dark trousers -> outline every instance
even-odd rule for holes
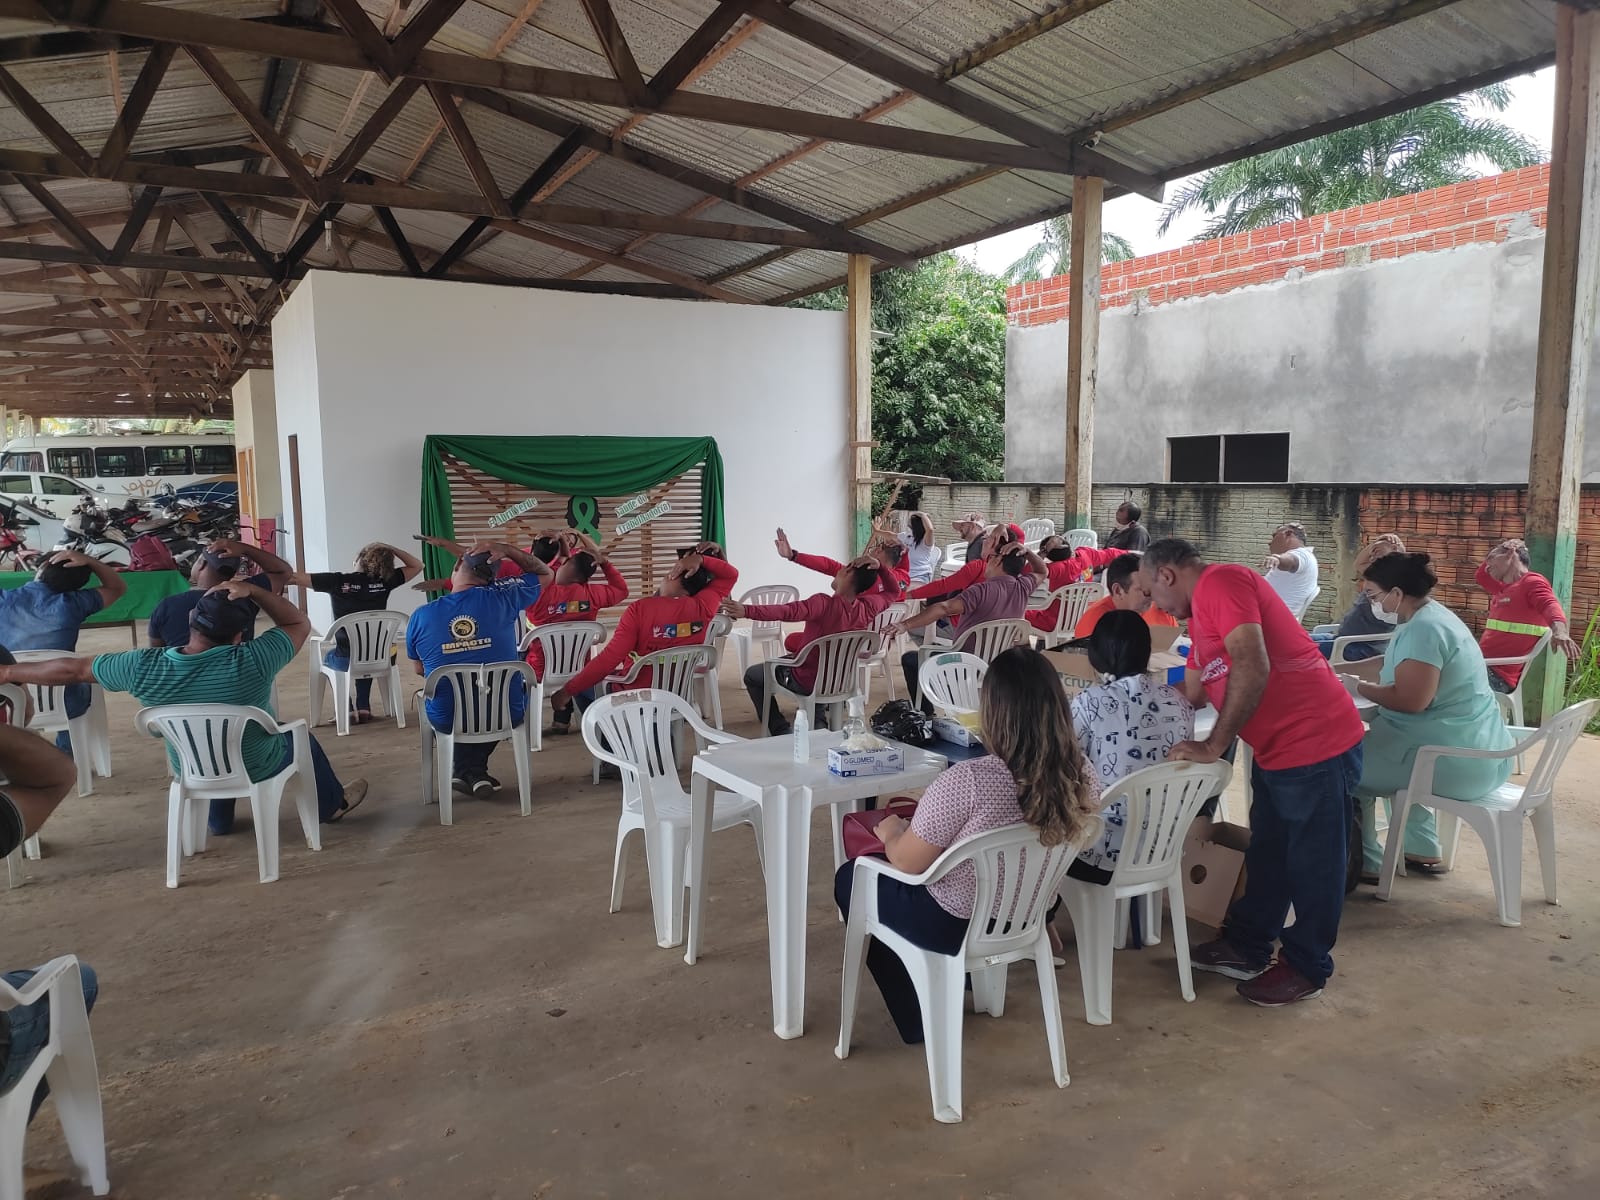
[[[344,788],[315,736],[308,738],[319,813],[319,821],[325,823],[344,806]],[[223,835],[231,833],[234,824],[236,800],[211,800],[208,817],[208,828],[212,834]],[[293,752],[293,734],[285,731],[282,735],[285,763]]]
[[[764,688],[765,664],[756,664],[747,669],[743,677],[743,681],[759,719],[764,721],[770,733],[775,735],[787,732],[789,728],[780,711],[775,696],[772,701],[766,714],[761,713],[762,700]],[[790,668],[780,666],[775,668],[776,682],[790,691],[809,694],[809,690],[800,686]]]
[[[9,1024],[9,1049],[4,1065],[0,1070],[0,1093],[4,1093],[16,1084],[49,1040],[49,1000],[45,999],[13,1009],[3,1017]],[[86,964],[80,963],[80,974],[86,1009],[92,1011],[97,997],[98,986],[95,972]],[[18,990],[35,976],[35,969],[3,973],[5,982]],[[49,1092],[48,1079],[41,1079],[32,1098],[28,1118],[30,1122]]]
[[[1281,957],[1314,984],[1322,985],[1333,972],[1331,950],[1336,940],[1345,892],[1350,799],[1361,776],[1362,750],[1359,744],[1345,753],[1307,766],[1282,770],[1264,770],[1257,762],[1252,769],[1251,841],[1245,857],[1246,891],[1231,907],[1221,934],[1247,961],[1264,966],[1271,958],[1273,943],[1281,939]],[[1290,904],[1295,910],[1295,923],[1285,930],[1284,923]]]
[[[914,649],[901,655],[901,664],[907,690],[907,701],[915,703],[918,685],[921,654]],[[920,707],[923,712],[932,715],[934,711],[932,703],[925,696]]]
[[[970,922],[968,918],[955,917],[944,910],[925,886],[908,884],[885,877],[878,877],[878,911],[881,922],[923,949],[952,956],[962,948]],[[873,938],[869,945],[866,962],[903,1041],[909,1044],[923,1043],[924,1035],[920,1003],[914,985],[900,957]],[[854,874],[854,862],[845,862],[835,876],[835,898],[841,914],[848,919]]]
[[[452,766],[452,777],[470,780],[477,776],[486,775],[489,759],[500,742],[466,742],[456,741],[453,747]],[[429,717],[436,731],[446,732],[451,727],[447,718],[443,723]],[[519,725],[529,716],[525,713],[514,722]],[[539,719],[541,714],[534,714],[532,719]]]
[[[374,677],[364,676],[354,680],[354,706],[357,711],[371,712],[370,699]],[[349,669],[350,659],[347,648],[347,642],[325,653],[324,663],[330,667],[340,671]]]

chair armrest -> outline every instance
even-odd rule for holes
[[[16,996],[15,1004],[0,1005],[0,1011],[35,1003],[44,998],[57,979],[78,962],[75,956],[65,955],[52,960],[40,967],[33,977],[19,988],[14,988],[0,980],[0,1002],[9,996]]]
[[[1530,735],[1506,750],[1495,751],[1437,746],[1424,746],[1418,749],[1407,791],[1411,793],[1432,793],[1435,770],[1439,760],[1445,758],[1485,760],[1509,760],[1527,754],[1545,738],[1546,730],[1534,729]]]
[[[1513,658],[1487,658],[1483,661],[1486,667],[1505,666],[1529,666],[1538,655],[1535,653]]]
[[[924,884],[929,880],[932,869],[919,875],[912,875],[893,867],[887,860],[868,855],[864,855],[855,859],[855,875],[860,876],[863,872],[880,875],[913,885]]]
[[[321,649],[324,643],[328,640],[326,634],[321,634],[313,633],[307,639],[307,646],[314,652]]]

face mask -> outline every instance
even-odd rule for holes
[[[1399,613],[1391,613],[1382,608],[1381,603],[1373,597],[1369,602],[1373,616],[1378,620],[1386,624],[1393,625],[1399,622]]]

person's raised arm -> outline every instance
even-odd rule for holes
[[[924,599],[962,590],[971,584],[980,581],[986,569],[983,559],[979,558],[968,562],[958,572],[943,578],[938,578],[905,593],[906,599]]]
[[[92,683],[95,679],[92,668],[93,657],[67,657],[0,665],[0,683],[32,684],[50,686],[60,686],[75,683]]]
[[[641,622],[637,615],[638,603],[624,609],[614,634],[581,671],[558,690],[552,698],[553,707],[562,710],[571,707],[573,696],[594,687],[616,670],[640,643]]]
[[[546,563],[525,551],[506,543],[482,543],[472,548],[469,553],[487,550],[498,557],[509,559],[525,574],[532,574],[538,577],[542,586],[550,584],[553,580],[553,573]]]
[[[932,624],[952,616],[960,616],[965,614],[965,603],[959,595],[946,600],[926,606],[918,613],[908,617],[897,624],[891,632],[901,633]]]
[[[248,599],[256,603],[259,607],[290,640],[297,651],[304,643],[312,630],[310,619],[297,605],[282,595],[239,580],[232,580],[219,585],[210,591],[224,593],[232,599]]]
[[[55,555],[52,561],[64,565],[80,565],[88,567],[101,585],[95,589],[100,598],[102,609],[111,606],[127,592],[127,583],[124,577],[109,564],[94,557],[74,552],[62,552]]]
[[[207,549],[225,555],[246,558],[268,576],[275,594],[280,594],[295,571],[293,566],[271,551],[259,546],[251,546],[234,539],[222,539],[212,543]]]
[[[1440,668],[1430,663],[1414,659],[1406,659],[1395,665],[1393,685],[1386,685],[1364,681],[1347,684],[1347,690],[1353,687],[1354,693],[1392,711],[1411,714],[1422,713],[1432,704],[1437,695],[1441,674]]]
[[[383,543],[384,547],[391,551],[400,564],[399,568],[402,574],[402,583],[407,582],[421,575],[423,568],[423,564],[420,558],[397,546],[391,544]]]
[[[1223,640],[1231,662],[1223,704],[1212,732],[1205,742],[1185,741],[1174,747],[1168,758],[1206,763],[1217,761],[1258,707],[1265,690],[1270,672],[1270,661],[1261,625],[1255,622],[1237,625]]]
[[[22,818],[24,838],[36,834],[67,793],[76,786],[77,774],[72,758],[58,750],[49,742],[20,726],[4,725],[0,727],[0,772],[6,781],[0,788],[12,801]]]
[[[458,559],[464,555],[465,549],[461,543],[445,538],[433,535],[417,534],[413,537],[421,543],[439,548]]]

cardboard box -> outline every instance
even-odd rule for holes
[[[828,768],[831,773],[843,777],[867,777],[894,774],[905,770],[904,750],[898,746],[888,746],[880,749],[864,751],[846,751],[838,747],[831,747],[828,752]]]
[[[1091,666],[1086,653],[1080,651],[1050,650],[1043,653],[1056,669],[1070,697],[1100,682],[1098,675]],[[1151,657],[1148,673],[1156,682],[1173,683],[1182,681],[1186,660],[1169,652],[1154,652]]]
[[[1183,635],[1183,630],[1177,626],[1150,626],[1153,652],[1171,652],[1173,646]]]
[[[1248,845],[1248,831],[1241,827],[1213,822],[1210,818],[1200,817],[1193,822],[1186,838],[1182,860],[1185,907],[1189,918],[1214,928],[1220,927],[1241,883],[1244,861],[1243,846]]]

